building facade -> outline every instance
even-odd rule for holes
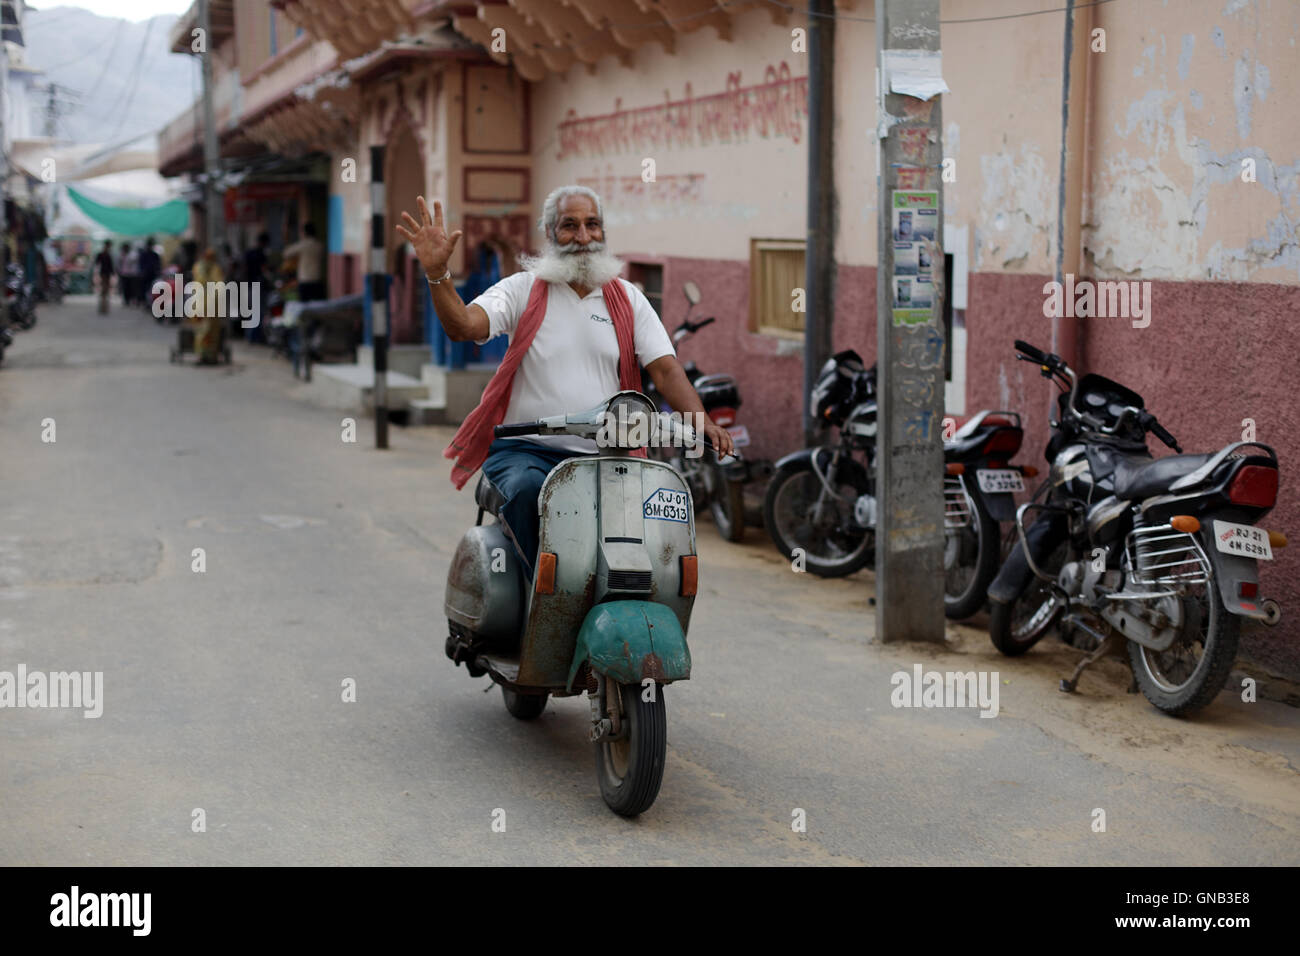
[[[524,0],[465,2],[374,0],[361,8],[342,0],[224,0],[234,13],[238,85],[232,84],[228,147],[326,156],[331,295],[358,283],[369,240],[369,146],[385,146],[389,266],[405,296],[406,336],[429,335],[418,277],[390,225],[421,194],[442,201],[451,224],[467,233],[453,271],[462,279],[490,252],[503,272],[538,241],[534,222],[547,191],[565,182],[589,184],[604,196],[608,240],[674,328],[687,310],[681,284],[696,281],[715,322],[682,348],[702,368],[738,376],[755,456],[774,458],[801,444],[802,316],[792,305],[803,282],[808,174],[806,16],[760,0]],[[1268,525],[1300,529],[1300,509],[1288,467],[1300,449],[1300,412],[1285,346],[1300,300],[1300,127],[1290,120],[1300,83],[1300,4],[1142,0],[1078,9],[1067,93],[1063,14],[1027,15],[1027,0],[946,0],[942,5],[945,251],[953,273],[947,412],[960,419],[982,408],[1010,408],[1025,416],[1027,461],[1041,461],[1052,393],[1033,368],[1014,359],[1014,338],[1060,350],[1077,365],[1134,387],[1190,452],[1253,436],[1278,448],[1283,468],[1283,496]],[[874,360],[877,230],[875,29],[869,0],[835,4],[833,188],[837,197],[834,344]],[[1131,301],[1051,317],[1047,287],[1059,271],[1077,281],[1126,283]],[[1300,676],[1293,620],[1247,636],[1245,650],[1267,666]],[[1300,608],[1300,576],[1284,550],[1263,573],[1263,591]],[[278,54],[256,47],[239,23],[266,23],[297,37]]]

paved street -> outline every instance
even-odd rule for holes
[[[311,404],[283,362],[238,344],[233,368],[174,367],[166,359],[175,332],[139,312],[97,317],[88,299],[41,309],[38,327],[21,334],[1,365],[0,670],[103,671],[103,717],[56,709],[0,709],[0,864],[1157,864],[1300,864],[1300,713],[1275,702],[1244,703],[1230,690],[1194,720],[1172,720],[1130,694],[1118,662],[1090,671],[1073,698],[1055,690],[1075,654],[1054,641],[1016,662],[1000,658],[980,630],[952,628],[948,648],[874,642],[869,573],[838,582],[792,573],[759,530],[740,546],[723,543],[705,519],[699,528],[701,590],[690,629],[695,679],[667,688],[669,759],[658,803],[635,822],[614,817],[597,793],[585,699],[554,700],[532,725],[509,717],[496,690],[443,657],[442,592],[449,556],[475,514],[471,491],[453,492],[441,454],[451,429],[393,429],[391,451],[373,451],[373,423],[361,420],[357,444],[340,441],[340,413]],[[918,663],[930,671],[999,671],[999,715],[985,720],[973,709],[894,709],[890,675]],[[206,572],[191,571],[193,548],[206,549]],[[793,809],[806,811],[806,834],[791,830]],[[43,419],[56,420],[56,442],[42,442]],[[356,703],[341,700],[344,679],[356,680]],[[191,832],[194,809],[204,810],[207,832]],[[490,829],[495,809],[505,810],[506,833]],[[1093,832],[1095,808],[1105,810],[1106,832]]]

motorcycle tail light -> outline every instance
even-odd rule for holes
[[[554,594],[555,585],[556,553],[541,552],[538,556],[537,572],[535,586],[535,592],[539,594]]]
[[[713,422],[722,427],[726,427],[735,423],[736,419],[736,409],[728,407],[718,407],[709,412],[709,416]]]
[[[681,560],[681,583],[680,592],[681,596],[693,596],[697,594],[698,576],[698,555],[682,555]]]
[[[1276,468],[1254,465],[1246,465],[1237,472],[1228,489],[1228,497],[1232,503],[1246,506],[1271,508],[1276,502],[1278,483],[1278,473]]]
[[[996,452],[1001,452],[1012,454],[1020,450],[1023,439],[1023,430],[1006,428],[995,431],[986,442],[983,449],[984,454],[990,454]]]

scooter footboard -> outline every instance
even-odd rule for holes
[[[667,605],[637,600],[618,600],[595,605],[588,614],[578,634],[574,656],[568,677],[568,686],[572,687],[582,663],[589,663],[592,670],[620,683],[638,684],[648,677],[661,684],[690,678],[691,660],[685,637],[676,614]]]

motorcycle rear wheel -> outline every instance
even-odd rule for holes
[[[1158,709],[1173,716],[1187,716],[1207,706],[1225,685],[1236,656],[1239,639],[1240,619],[1226,610],[1215,582],[1198,586],[1199,593],[1185,597],[1186,614],[1194,614],[1193,622],[1167,651],[1155,651],[1132,641],[1128,641],[1128,652],[1134,675],[1143,694]],[[1192,611],[1191,601],[1200,607]]]
[[[1000,546],[999,525],[989,514],[982,500],[972,495],[971,526],[945,530],[945,570],[944,589],[945,617],[955,620],[964,619],[976,613],[985,603],[987,590],[997,571]]]
[[[596,771],[602,798],[612,811],[623,817],[635,817],[654,804],[661,785],[666,758],[666,713],[663,695],[664,685],[655,685],[653,701],[644,701],[641,685],[618,684],[608,681],[607,685],[621,695],[623,728],[620,739],[599,741],[596,748]]]

